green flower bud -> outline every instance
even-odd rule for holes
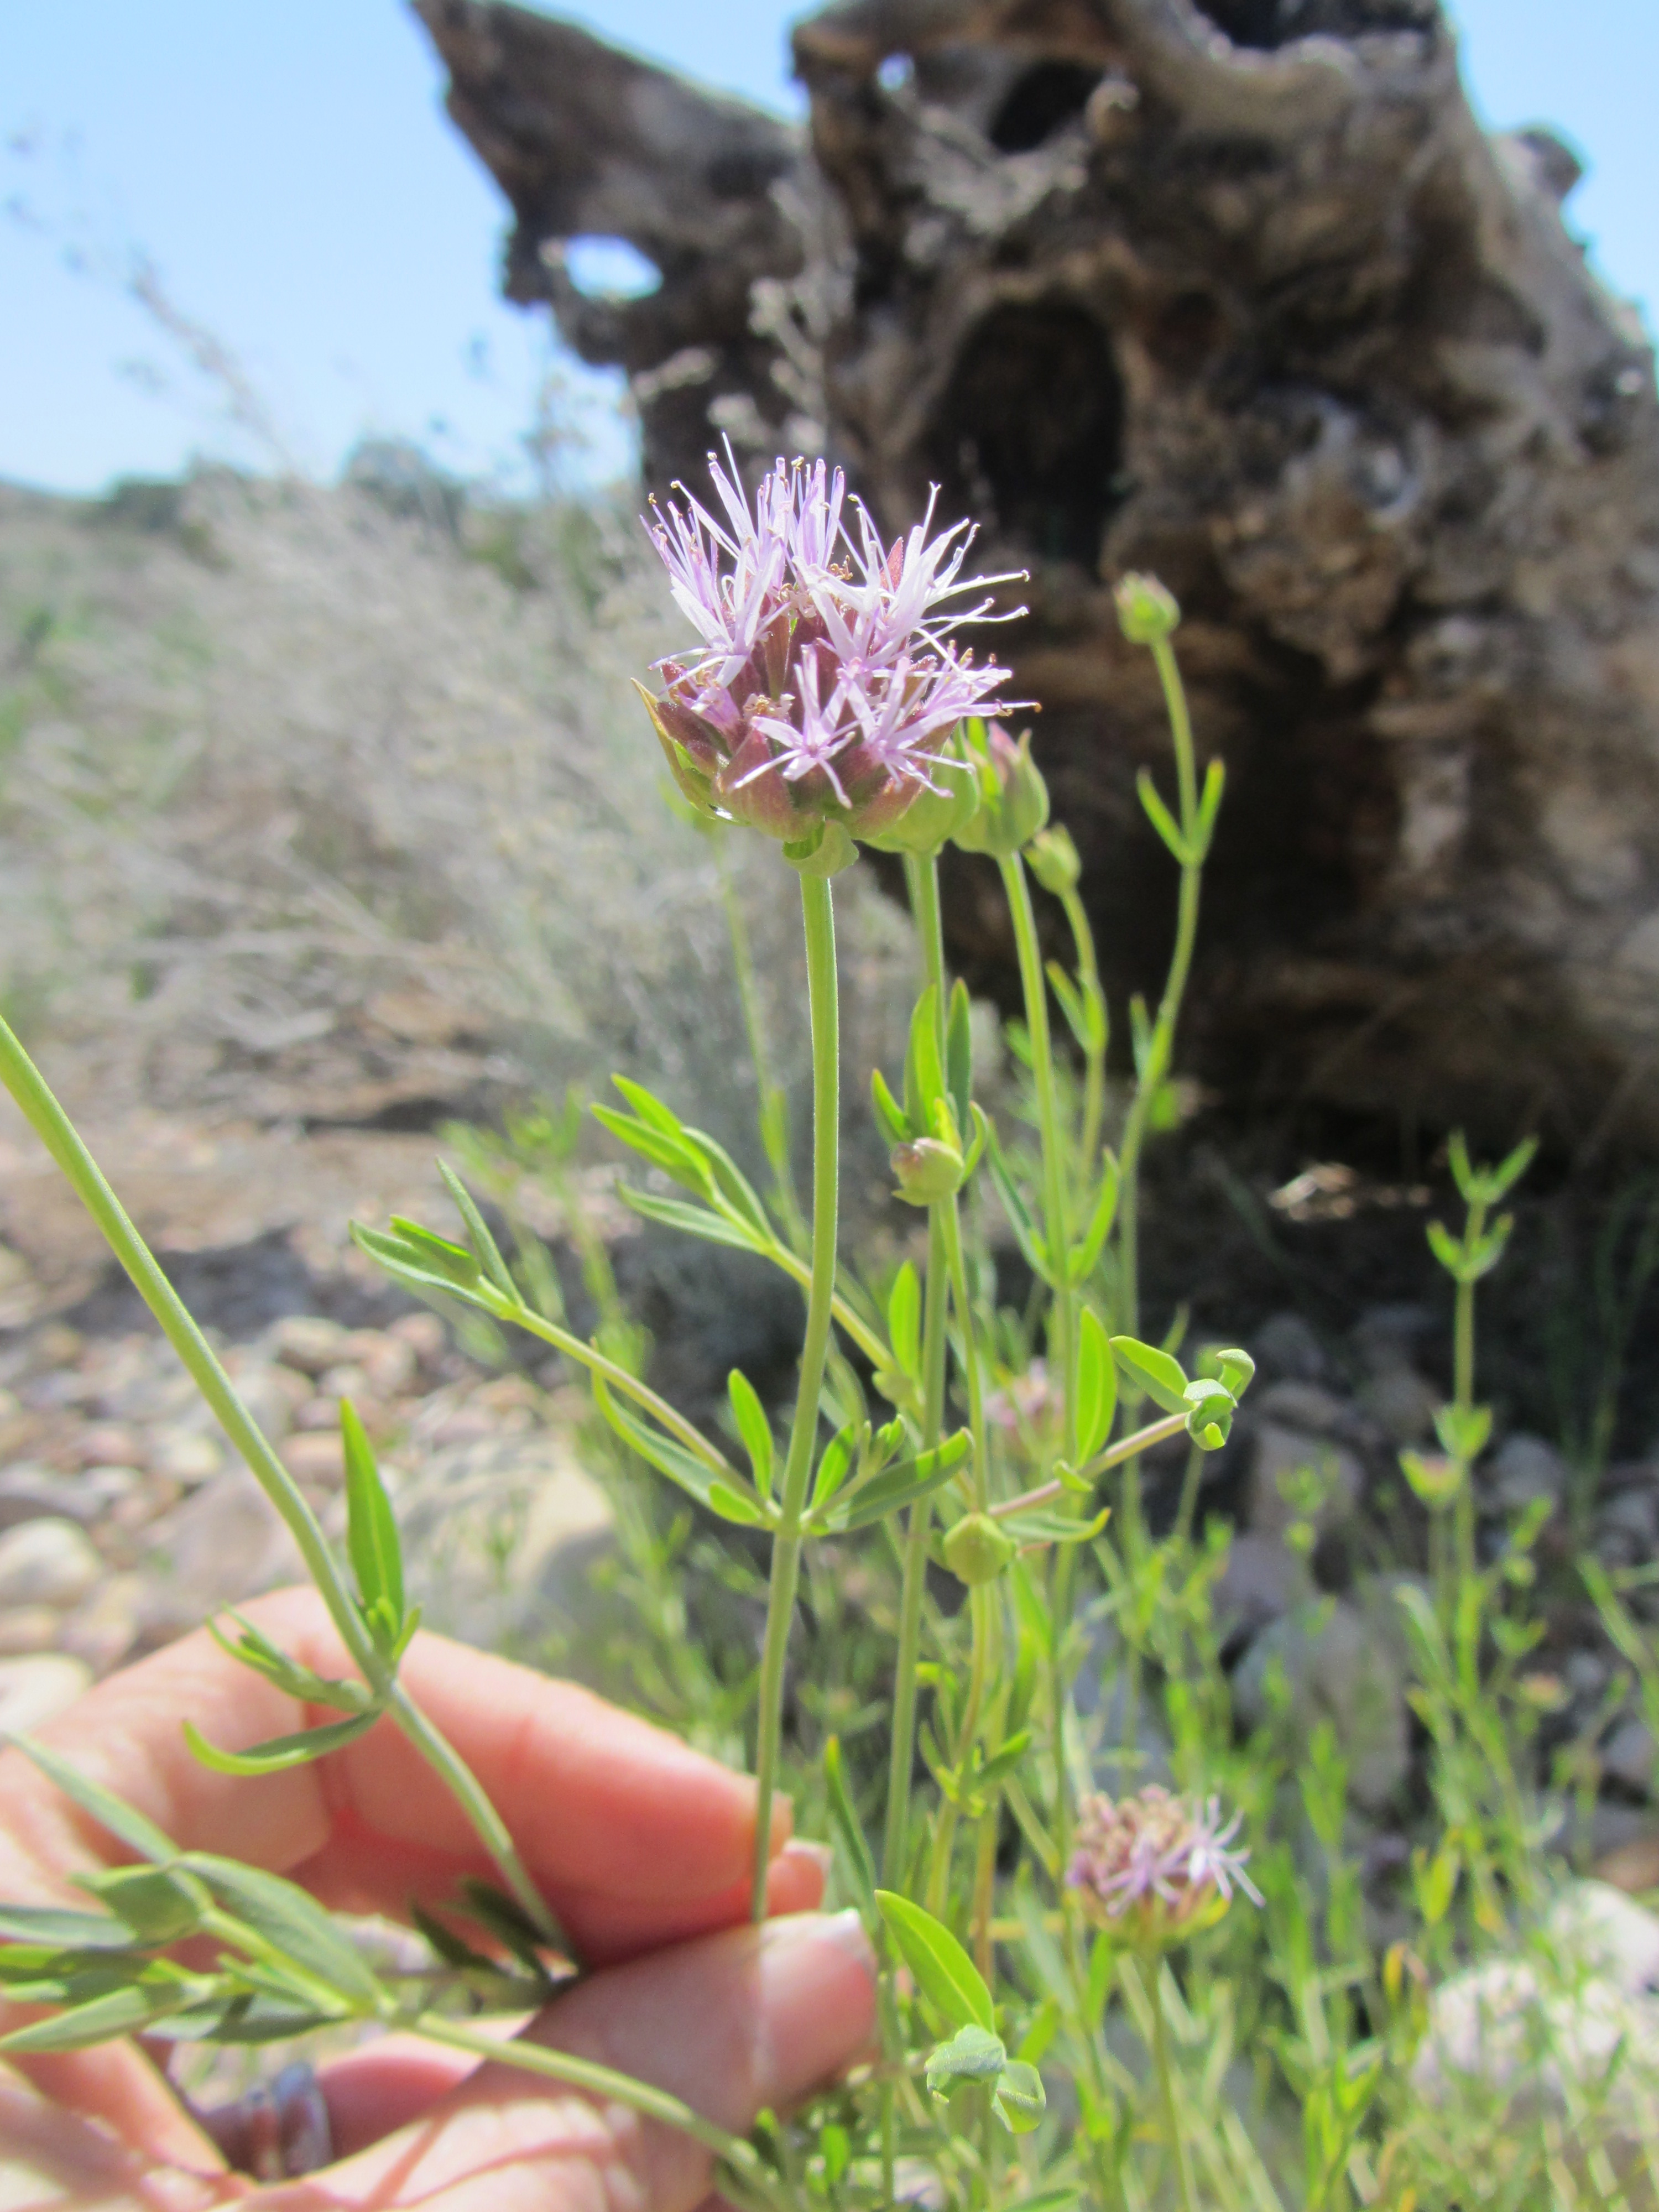
[[[1169,639],[1181,622],[1180,607],[1172,594],[1154,577],[1132,572],[1121,578],[1115,592],[1121,627],[1128,642],[1149,647]]]
[[[947,750],[929,765],[929,780],[938,788],[921,790],[894,823],[878,833],[861,832],[862,842],[881,851],[913,854],[925,858],[936,853],[970,823],[980,809],[981,799],[976,775],[963,755],[959,740],[953,737]]]
[[[964,1161],[959,1150],[936,1139],[924,1138],[896,1146],[890,1158],[897,1188],[895,1194],[909,1204],[922,1207],[951,1196],[960,1188],[964,1177]]]
[[[975,764],[981,805],[969,821],[954,833],[959,848],[1004,860],[1018,852],[1046,825],[1049,805],[1046,784],[1030,757],[1029,729],[1016,744],[1000,724],[973,721],[964,725],[970,757]]]
[[[960,1521],[945,1536],[943,1549],[946,1565],[954,1576],[969,1588],[982,1586],[1000,1576],[1015,1555],[1018,1546],[989,1516],[975,1513]]]
[[[1455,1459],[1406,1450],[1399,1455],[1401,1467],[1415,1496],[1431,1513],[1444,1510],[1455,1501],[1467,1478],[1465,1469]]]
[[[1082,867],[1073,841],[1063,825],[1051,825],[1040,831],[1031,841],[1026,853],[1027,862],[1041,887],[1058,897],[1077,887]]]

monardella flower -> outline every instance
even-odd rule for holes
[[[1224,1825],[1218,1797],[1202,1802],[1179,1797],[1157,1785],[1148,1785],[1133,1796],[1116,1802],[1103,1795],[1089,1797],[1079,1807],[1075,1853],[1066,1878],[1087,1918],[1141,1948],[1172,1943],[1213,1923],[1227,1909],[1236,1887],[1259,1905],[1263,1900],[1245,1870],[1249,1853],[1231,1847],[1241,1824],[1239,1815]]]
[[[831,823],[856,836],[889,837],[922,793],[957,805],[965,783],[947,779],[940,763],[955,730],[991,707],[1009,672],[959,648],[950,634],[960,622],[987,619],[989,599],[952,612],[964,595],[1012,579],[960,574],[974,528],[964,522],[929,540],[933,501],[923,523],[889,548],[860,506],[855,544],[844,518],[845,479],[820,463],[778,461],[750,504],[728,447],[726,466],[709,458],[716,514],[687,493],[647,524],[669,574],[672,596],[699,635],[700,648],[660,663],[665,689],[647,703],[679,787],[702,811],[754,826],[788,843],[805,843]]]

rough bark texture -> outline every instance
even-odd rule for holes
[[[1545,131],[1489,140],[1472,118],[1437,0],[849,0],[803,25],[794,51],[812,101],[809,137],[626,58],[564,25],[475,0],[416,0],[453,77],[453,112],[508,192],[519,220],[507,276],[514,297],[545,297],[586,358],[623,362],[640,398],[651,479],[690,472],[720,429],[755,459],[821,440],[890,527],[914,520],[931,483],[984,524],[988,566],[1028,565],[1030,617],[1000,637],[1042,713],[1036,750],[1083,854],[1109,980],[1119,988],[1155,981],[1170,910],[1170,863],[1138,815],[1133,774],[1165,756],[1151,671],[1118,639],[1107,586],[1126,567],[1155,568],[1187,608],[1182,645],[1202,750],[1225,757],[1231,781],[1207,894],[1190,1046],[1201,1073],[1248,1099],[1297,1097],[1500,1134],[1539,1121],[1571,1145],[1659,1140],[1659,428],[1651,353],[1636,315],[1596,283],[1561,216],[1577,165]],[[586,231],[626,235],[662,269],[661,290],[626,306],[582,300],[562,273],[560,242]],[[996,902],[957,867],[949,909],[957,955],[988,980],[1011,960]]]

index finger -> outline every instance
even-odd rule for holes
[[[416,1705],[467,1761],[506,1824],[528,1869],[579,1946],[608,1956],[740,1917],[756,1815],[753,1783],[578,1686],[424,1633],[406,1654],[400,1677]],[[235,1662],[202,1632],[111,1678],[43,1732],[52,1746],[150,1818],[183,1847],[217,1851],[295,1876],[334,1902],[401,1912],[412,1895],[440,1902],[464,1872],[489,1869],[467,1817],[420,1754],[389,1719],[326,1760],[251,1780],[207,1770],[187,1751],[182,1725],[189,1718],[212,1743],[238,1752],[320,1718]],[[90,1832],[65,1801],[12,1754],[0,1764],[7,1826],[40,1869],[64,1869],[88,1856]],[[256,1601],[248,1613],[282,1650],[325,1677],[352,1670],[316,1594],[295,1590]],[[775,1856],[789,1835],[786,1806],[772,1825]]]

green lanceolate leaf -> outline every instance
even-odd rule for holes
[[[968,1431],[961,1431],[933,1450],[890,1467],[856,1486],[837,1506],[832,1499],[827,1510],[812,1515],[816,1533],[848,1534],[870,1525],[932,1493],[944,1485],[967,1460],[972,1442]]]
[[[1102,1448],[1109,1434],[1115,1411],[1117,1391],[1116,1368],[1111,1344],[1103,1325],[1093,1310],[1085,1306],[1081,1316],[1078,1337],[1076,1410],[1079,1458],[1088,1461]]]
[[[1035,1508],[1024,1512],[998,1516],[997,1526],[1022,1547],[1091,1541],[1104,1529],[1110,1515],[1108,1508],[1088,1518],[1070,1517],[1051,1508]]]
[[[964,1949],[950,1930],[921,1906],[894,1893],[878,1889],[876,1900],[886,1925],[918,1986],[954,2030],[973,2025],[994,2034],[994,2009],[990,1991]]]
[[[734,1525],[759,1527],[770,1526],[776,1516],[750,1494],[716,1479],[710,1482],[707,1500],[709,1510],[720,1518]]]
[[[878,1126],[890,1146],[909,1142],[915,1133],[908,1117],[895,1099],[880,1070],[872,1069],[872,1106]]]
[[[551,1978],[540,1954],[554,1943],[548,1933],[538,1928],[513,1898],[478,1877],[466,1877],[461,1884],[467,1912],[530,1972],[544,1981]]]
[[[520,1295],[499,1249],[469,1190],[447,1162],[438,1162],[439,1173],[460,1217],[483,1274],[507,1300],[517,1303]]]
[[[423,1293],[477,1297],[482,1279],[475,1255],[410,1223],[398,1218],[390,1231],[378,1231],[353,1222],[349,1231],[356,1246],[392,1279]]]
[[[1185,1394],[1188,1379],[1173,1355],[1123,1334],[1110,1339],[1112,1351],[1126,1375],[1168,1413],[1187,1413]]]
[[[210,2041],[228,2045],[252,2046],[289,2040],[338,2021],[338,2013],[306,2006],[292,1997],[281,1998],[224,1979],[205,2001],[191,2002],[181,2011],[167,2014],[148,2032],[167,2042]]]
[[[1198,808],[1193,842],[1194,862],[1200,865],[1207,858],[1225,787],[1225,769],[1223,761],[1212,757],[1207,765]]]
[[[971,1010],[966,986],[958,979],[951,992],[946,1027],[945,1072],[945,1087],[958,1132],[967,1132],[970,1121],[972,1080]]]
[[[921,1132],[932,1128],[933,1103],[947,1095],[938,1034],[939,996],[937,987],[931,984],[921,993],[912,1014],[905,1070],[904,1110],[912,1128]]]
[[[1437,1434],[1443,1449],[1453,1458],[1468,1465],[1474,1462],[1486,1448],[1492,1431],[1492,1414],[1490,1406],[1462,1407],[1447,1403],[1437,1409],[1434,1418]]]
[[[642,1123],[672,1139],[682,1135],[684,1126],[674,1110],[645,1087],[631,1079],[619,1075],[612,1075],[611,1082]]]
[[[313,1761],[343,1748],[363,1735],[381,1717],[378,1709],[363,1712],[341,1722],[270,1739],[240,1753],[228,1752],[210,1744],[190,1722],[184,1723],[184,1735],[194,1758],[212,1771],[232,1775],[254,1777],[285,1771]]]
[[[177,1869],[145,1865],[110,1869],[100,1874],[75,1877],[76,1882],[124,1922],[138,1945],[159,1947],[179,1942],[195,1932],[211,1900],[201,1884]]]
[[[708,1164],[700,1152],[681,1136],[669,1136],[650,1124],[631,1118],[608,1106],[596,1103],[591,1109],[595,1119],[622,1142],[700,1198],[710,1201],[714,1196],[714,1181]]]
[[[1039,2126],[1046,2111],[1046,2094],[1040,2075],[1029,2063],[1011,2060],[1004,2069],[994,2098],[994,2106],[999,2118],[1012,2134],[1030,2133]]]
[[[824,1507],[842,1491],[859,1453],[860,1437],[859,1429],[849,1423],[836,1431],[821,1455],[814,1481],[811,1504],[815,1510]]]
[[[888,1298],[887,1315],[888,1331],[894,1357],[901,1372],[914,1381],[920,1379],[921,1297],[917,1270],[908,1260],[897,1271]]]
[[[992,1178],[1024,1257],[1041,1280],[1053,1286],[1053,1277],[1049,1268],[1046,1244],[1005,1160],[994,1126],[988,1127],[989,1166]]]
[[[131,1948],[135,1937],[131,1925],[113,1917],[61,1908],[9,1905],[0,1907],[0,1942],[48,1950],[121,1950]]]
[[[1109,1152],[1103,1159],[1101,1184],[1087,1231],[1080,1244],[1073,1250],[1070,1267],[1070,1279],[1075,1284],[1085,1281],[1096,1267],[1115,1218],[1120,1190],[1120,1178],[1117,1163]]]
[[[321,1677],[288,1657],[256,1626],[234,1608],[226,1610],[241,1633],[234,1641],[227,1637],[214,1620],[208,1623],[209,1632],[226,1653],[304,1704],[323,1705],[351,1714],[364,1711],[371,1702],[371,1692],[361,1683]]]
[[[1143,768],[1137,775],[1137,789],[1143,808],[1152,825],[1178,864],[1184,867],[1192,863],[1192,849],[1167,806],[1158,792],[1150,771]]]
[[[725,1208],[742,1219],[763,1246],[773,1241],[774,1231],[757,1194],[724,1147],[704,1132],[687,1127],[684,1135],[701,1152],[716,1188],[717,1200],[724,1203]]]
[[[1000,2078],[1006,2063],[1006,2051],[1000,2039],[988,2028],[974,2024],[964,2027],[931,2053],[927,2064],[926,2084],[930,2094],[942,2100],[963,2082],[984,2082]]]
[[[846,1875],[855,1900],[866,1921],[873,1922],[876,1913],[875,1864],[846,1781],[838,1736],[831,1735],[824,1747],[824,1765],[830,1821],[843,1861]]]
[[[403,1630],[405,1606],[401,1544],[394,1514],[367,1435],[352,1404],[343,1400],[340,1411],[342,1438],[344,1451],[348,1549],[366,1621],[382,1651],[390,1652]]]
[[[178,1850],[169,1838],[143,1814],[90,1779],[59,1755],[23,1735],[13,1737],[15,1745],[84,1812],[138,1856],[157,1865],[177,1860]]]
[[[246,1925],[276,1952],[355,2006],[373,2005],[380,1992],[374,1975],[325,1910],[303,1889],[276,1875],[209,1853],[192,1852],[183,1855],[179,1863],[204,1881],[224,1911]]]
[[[743,1498],[747,1488],[735,1471],[727,1467],[723,1474],[697,1457],[616,1396],[601,1376],[595,1375],[592,1380],[595,1401],[606,1420],[633,1449],[703,1506],[717,1511],[710,1494],[717,1482],[735,1495]],[[754,1499],[755,1510],[760,1510],[758,1498]]]
[[[626,1185],[617,1185],[617,1194],[631,1209],[644,1217],[710,1242],[749,1252],[760,1249],[751,1229],[714,1211]]]
[[[740,1370],[734,1368],[728,1376],[728,1400],[735,1425],[750,1462],[756,1489],[763,1498],[770,1498],[774,1475],[774,1447],[769,1422],[756,1391]]]
[[[179,1980],[137,1982],[0,2038],[0,2051],[19,2054],[45,2054],[83,2049],[145,2030],[170,2013],[181,2010],[193,1996],[192,1984]]]
[[[1462,1280],[1466,1257],[1462,1242],[1454,1237],[1444,1224],[1436,1219],[1426,1224],[1425,1237],[1436,1261],[1456,1280]]]

